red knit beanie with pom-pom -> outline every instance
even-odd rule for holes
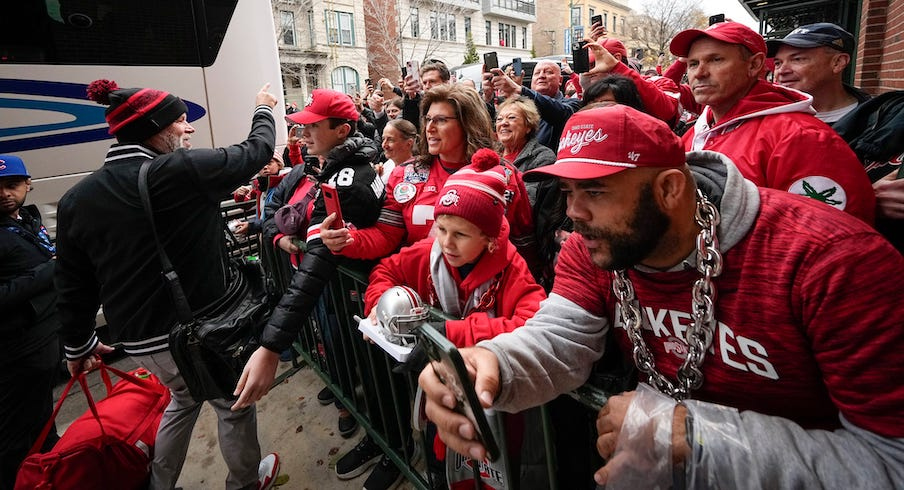
[[[505,193],[507,181],[505,170],[500,164],[500,156],[490,149],[481,149],[474,154],[470,164],[457,171],[448,178],[441,192],[434,209],[435,217],[446,214],[459,216],[473,223],[488,237],[495,237],[499,235],[506,206]]]
[[[104,111],[110,128],[109,133],[116,136],[119,142],[142,142],[164,129],[188,111],[187,105],[179,98],[166,92],[152,89],[134,88],[120,89],[114,81],[99,79],[88,85],[87,92],[88,98],[100,104],[110,106]]]

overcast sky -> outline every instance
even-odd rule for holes
[[[753,29],[758,31],[758,22],[751,16],[747,12],[739,0],[698,0],[701,9],[706,16],[724,13],[729,19],[746,24]],[[645,0],[629,0],[628,3],[631,8],[640,13]]]

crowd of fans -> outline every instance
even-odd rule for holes
[[[341,263],[371,271],[364,312],[376,323],[378,298],[394,286],[410,286],[424,302],[456,318],[438,327],[465,355],[484,405],[515,414],[547,402],[585,383],[595,367],[612,357],[636,362],[642,383],[609,400],[595,419],[595,436],[565,399],[551,405],[559,455],[561,487],[651,488],[655,486],[754,488],[857,486],[867,478],[883,489],[904,482],[904,392],[897,353],[904,344],[902,297],[892,279],[904,272],[904,179],[899,179],[904,147],[900,133],[900,93],[873,103],[867,94],[843,83],[842,74],[854,56],[852,35],[832,24],[803,25],[782,39],[768,42],[744,25],[729,21],[678,33],[669,47],[677,59],[660,74],[642,74],[630,64],[624,45],[596,24],[587,39],[594,65],[580,75],[554,60],[537,62],[528,87],[512,70],[488,70],[478,88],[455,82],[445,64],[430,61],[395,83],[384,77],[355,96],[318,88],[302,109],[287,104],[288,144],[247,183],[234,190],[235,200],[257,200],[255,217],[234,229],[286,254],[295,271],[243,373],[232,410],[246,410],[267,393],[279,362],[310,315],[319,315],[326,358],[340,355],[335,322],[329,321],[327,287]],[[482,461],[487,456],[470,422],[455,412],[449,391],[428,366],[419,376],[438,441],[428,459],[431,483],[440,488],[464,483],[444,466],[454,452]],[[400,470],[367,435],[335,465],[338,478],[351,479],[374,467],[363,486],[368,489],[392,488],[401,478]],[[505,423],[512,435],[506,460],[521,489],[545,485],[519,469],[531,426],[513,414]],[[66,353],[75,364],[104,346],[79,328],[71,311],[62,317]],[[60,303],[72,311],[77,298],[71,244],[62,241],[57,285],[68,285]],[[399,452],[411,453],[412,439],[377,420],[373,424]],[[358,423],[337,400],[339,433],[354,436]],[[320,185],[335,186],[343,216],[327,212]],[[391,374],[372,372],[363,390],[392,390]],[[580,464],[568,454],[595,445],[602,460]],[[397,392],[406,420],[414,401]],[[317,398],[327,405],[336,399],[326,387]],[[334,378],[345,367],[334,359],[328,364]],[[173,483],[179,468],[165,474]]]

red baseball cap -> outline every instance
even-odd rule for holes
[[[763,37],[747,26],[737,22],[726,21],[713,24],[704,30],[694,29],[685,30],[677,34],[670,43],[670,50],[674,55],[684,57],[688,56],[691,44],[703,35],[726,43],[743,45],[754,54],[767,52],[766,43]]]
[[[606,38],[598,43],[607,50],[614,55],[621,53],[622,59],[626,59],[628,56],[627,50],[623,43],[619,40],[614,38]]]
[[[685,154],[681,140],[663,121],[625,105],[614,105],[578,111],[567,121],[558,147],[557,160],[554,164],[531,170],[524,174],[524,181],[538,181],[550,176],[581,180],[601,178],[632,168],[659,167],[674,168],[686,165]]]
[[[309,124],[318,122],[329,118],[333,118],[357,121],[359,118],[359,114],[354,104],[349,96],[341,92],[327,89],[316,89],[312,91],[310,100],[302,110],[286,116],[286,119],[298,124]]]

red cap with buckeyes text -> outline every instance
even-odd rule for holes
[[[603,107],[583,110],[576,113],[567,121],[558,147],[557,160],[554,164],[531,170],[524,174],[524,181],[537,181],[551,176],[569,179],[584,180],[602,178],[624,170],[636,168],[674,168],[684,166],[686,162],[684,149],[681,141],[664,122],[623,104]]]
[[[684,57],[688,56],[692,44],[701,37],[706,36],[722,42],[744,46],[754,54],[767,52],[766,42],[762,36],[747,26],[737,22],[727,21],[714,24],[704,30],[694,29],[688,29],[677,34],[670,43],[670,50],[674,55]]]
[[[500,164],[500,156],[492,150],[484,148],[476,151],[471,160],[471,164],[460,169],[451,175],[446,181],[434,208],[434,216],[453,215],[463,218],[474,224],[488,237],[497,237],[500,232],[505,211],[506,201],[504,196],[507,183],[507,176],[505,170]]]
[[[354,103],[348,95],[337,91],[326,89],[316,89],[312,91],[311,97],[307,104],[302,110],[286,116],[286,119],[298,124],[312,124],[327,119],[332,118],[356,121],[360,118]]]

